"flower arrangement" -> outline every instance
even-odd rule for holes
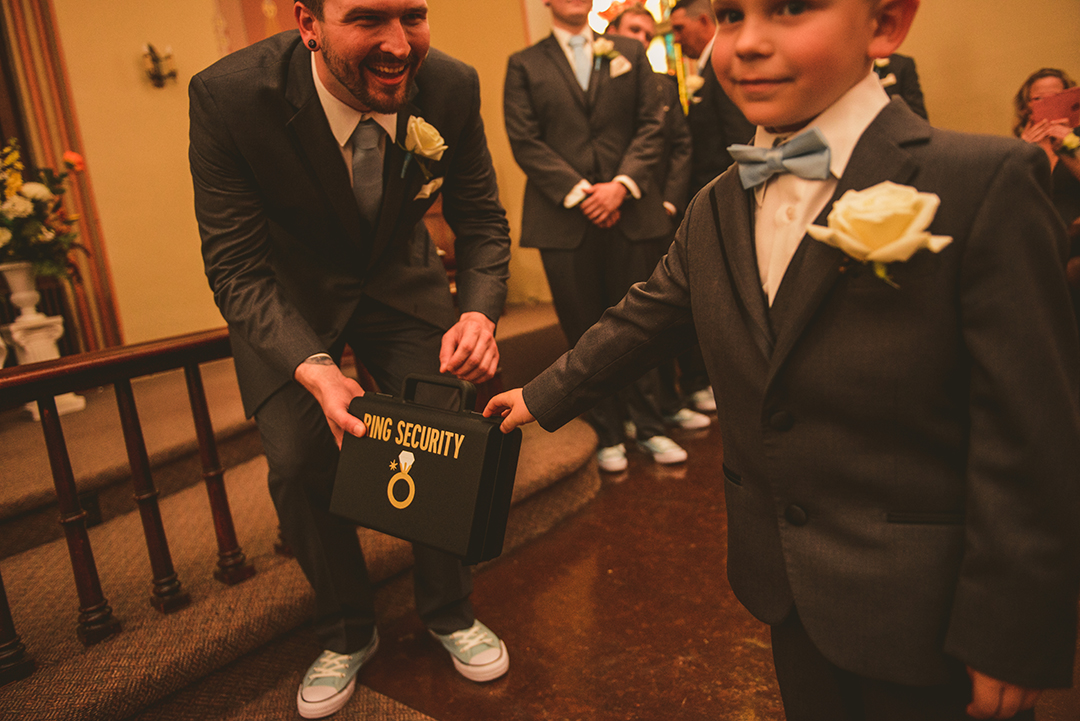
[[[70,151],[63,154],[64,169],[58,173],[49,167],[39,170],[39,182],[25,182],[23,176],[24,169],[17,141],[12,138],[0,153],[0,262],[27,261],[33,263],[35,275],[67,277],[76,275],[77,271],[69,258],[70,250],[77,249],[86,252],[85,248],[76,242],[77,234],[74,229],[75,217],[67,215],[62,203],[65,180],[70,173],[84,170],[82,156]]]

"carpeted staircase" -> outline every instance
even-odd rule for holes
[[[198,479],[198,472],[176,440],[169,441],[163,427],[176,420],[185,404],[182,375],[165,374],[139,382],[135,391],[158,485],[178,486],[160,502],[177,576],[191,596],[191,606],[164,616],[149,605],[152,578],[138,511],[123,511],[122,499],[131,489],[110,482],[127,472],[122,438],[116,430],[118,450],[84,426],[108,427],[110,393],[90,397],[86,416],[62,418],[81,492],[96,491],[106,520],[89,531],[104,594],[124,629],[118,636],[85,649],[75,636],[78,602],[63,537],[37,544],[39,532],[36,516],[56,518],[34,472],[26,468],[30,451],[14,452],[8,438],[33,443],[25,428],[40,432],[33,423],[13,424],[11,417],[0,418],[0,461],[4,469],[0,505],[8,517],[1,527],[0,564],[16,629],[38,669],[28,678],[0,688],[0,719],[249,719],[293,717],[296,684],[305,660],[317,655],[314,636],[304,628],[311,611],[312,593],[293,559],[276,554],[277,520],[266,487],[265,459],[258,453],[256,432],[237,412],[230,367],[203,369],[218,437],[229,437],[225,481],[239,542],[258,573],[238,585],[226,586],[211,577],[217,559],[215,536],[204,487],[160,479],[175,476]],[[597,438],[580,420],[551,435],[534,426],[526,428],[504,555],[542,533],[589,501],[601,486],[593,456]],[[411,609],[411,551],[406,543],[363,529],[359,531],[373,580],[378,581],[379,618],[388,620]],[[561,350],[551,343],[551,319],[533,315],[518,334],[507,333],[505,318],[500,327],[504,366],[520,376],[513,359],[520,354],[532,364]],[[362,686],[339,718],[412,720],[427,718]],[[35,502],[11,497],[10,489],[19,484],[37,494]],[[282,670],[281,657],[302,659]]]

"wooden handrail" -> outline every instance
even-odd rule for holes
[[[39,409],[80,604],[77,636],[89,646],[121,631],[102,592],[85,522],[86,513],[81,509],[54,396],[98,386],[113,385],[116,395],[153,574],[152,604],[165,614],[189,605],[191,596],[183,589],[173,567],[165,535],[130,382],[132,378],[183,368],[202,458],[204,482],[208,491],[218,543],[219,559],[215,577],[226,583],[239,583],[256,572],[242,552],[235,535],[199,369],[199,364],[232,356],[226,328],[122,347],[100,350],[0,371],[0,404],[13,406],[36,401]],[[15,629],[0,579],[0,684],[27,676],[34,668]]]
[[[41,398],[113,383],[119,380],[128,379],[179,368],[191,363],[202,363],[231,356],[227,328],[221,328],[132,345],[106,349],[0,370],[0,404],[13,406],[37,400]]]

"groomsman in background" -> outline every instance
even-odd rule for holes
[[[756,130],[727,96],[718,81],[710,61],[716,26],[715,15],[709,0],[680,0],[673,7],[670,19],[675,41],[679,43],[685,56],[694,60],[702,85],[691,95],[688,118],[693,143],[691,176],[689,193],[691,198],[703,187],[731,165],[733,160],[727,150],[728,145],[749,142]],[[707,378],[700,352],[696,347],[679,358],[682,392],[689,396],[693,408],[701,412],[714,412],[716,408],[713,392]]]
[[[663,206],[672,220],[668,241],[672,239],[687,204],[691,162],[692,144],[688,123],[680,102],[677,82],[672,75],[655,73],[656,80],[663,107],[663,148],[660,161],[656,167],[656,184],[662,190]],[[710,417],[689,407],[690,399],[680,393],[675,360],[663,362],[656,370],[656,400],[666,425],[690,430],[704,428],[711,424]],[[627,3],[606,29],[606,34],[633,38],[639,41],[647,50],[655,35],[656,23],[652,13],[640,3]],[[662,257],[665,247],[656,260]]]
[[[521,246],[539,248],[561,327],[571,345],[637,282],[648,277],[667,244],[672,223],[654,175],[662,150],[662,117],[655,77],[641,44],[625,37],[596,38],[587,23],[592,0],[544,0],[552,14],[553,34],[509,58],[504,95],[504,120],[514,157],[527,176],[524,201]],[[588,416],[600,439],[599,468],[616,473],[627,468],[624,419],[634,422],[638,446],[660,464],[685,462],[687,453],[666,435],[648,375],[598,404]]]

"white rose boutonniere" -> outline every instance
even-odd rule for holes
[[[411,160],[415,157],[418,165],[422,171],[426,180],[430,180],[434,176],[425,160],[438,162],[448,148],[443,138],[436,128],[419,117],[411,116],[407,121],[405,142],[399,146],[408,153],[402,169],[402,179]]]
[[[828,227],[810,225],[807,231],[811,237],[839,249],[859,262],[872,264],[876,275],[893,287],[897,287],[888,274],[887,263],[906,261],[917,251],[925,248],[936,254],[952,242],[952,237],[931,235],[926,229],[932,222],[941,200],[936,194],[919,192],[914,188],[886,181],[861,191],[849,190],[835,203],[828,216]]]
[[[610,59],[609,73],[612,78],[617,77],[629,71],[633,67],[628,59],[616,50],[613,41],[607,38],[601,37],[594,40],[592,47],[594,58],[594,72],[598,72],[603,58]]]
[[[1080,146],[1080,136],[1077,135],[1076,131],[1072,131],[1063,138],[1056,152],[1061,155],[1068,155],[1075,156]]]
[[[696,93],[704,86],[704,79],[701,75],[687,74],[685,78],[685,85],[687,97],[690,102],[695,103],[701,102],[701,98],[696,97]]]

